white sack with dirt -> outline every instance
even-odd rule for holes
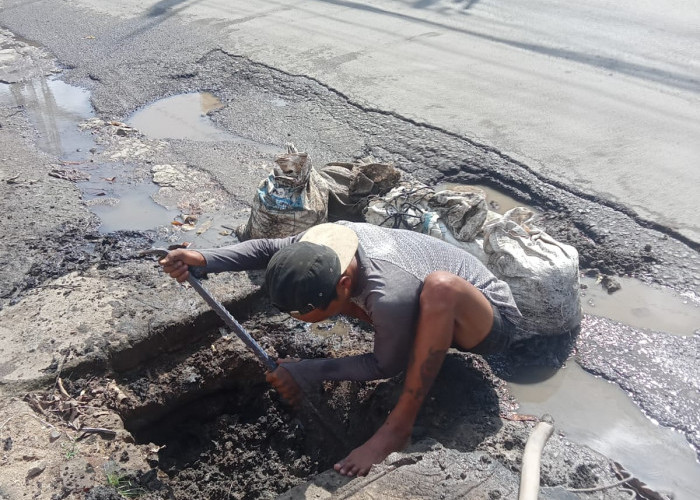
[[[488,258],[487,266],[498,278],[507,282],[523,317],[520,327],[530,336],[541,335],[558,335],[573,331],[579,326],[582,315],[580,300],[579,265],[578,251],[573,247],[559,242],[543,231],[529,224],[534,214],[528,209],[520,207],[510,210],[500,219],[484,225],[484,250]]]
[[[277,156],[275,161],[277,165],[267,178],[261,182],[254,198],[250,217],[247,224],[236,233],[240,240],[264,238],[281,238],[297,234],[313,226],[327,221],[328,213],[328,186],[320,174],[313,169],[311,160],[305,152],[298,152],[293,144],[287,144],[287,152]]]
[[[447,190],[436,192],[430,187],[418,182],[405,182],[384,196],[372,199],[363,213],[366,222],[380,226],[412,230],[444,240],[467,251],[486,264],[487,257],[482,248],[482,242],[479,234],[489,214],[485,202],[486,196],[482,189],[474,188],[467,192]]]

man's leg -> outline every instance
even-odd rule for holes
[[[420,298],[420,310],[414,343],[402,393],[396,405],[385,422],[367,442],[354,450],[334,467],[336,471],[346,476],[366,475],[373,464],[379,463],[391,453],[403,449],[407,443],[420,408],[440,369],[447,351],[453,342],[466,350],[477,345],[489,334],[493,321],[493,311],[491,305],[481,292],[462,278],[446,272],[435,272],[426,277]]]

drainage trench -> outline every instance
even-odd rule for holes
[[[113,406],[139,444],[154,443],[159,451],[148,459],[169,477],[168,486],[177,498],[267,498],[283,492],[330,467],[353,447],[359,445],[380,422],[388,409],[385,398],[374,398],[372,389],[340,383],[310,396],[319,414],[289,408],[265,381],[263,368],[257,360],[235,336],[221,336],[226,332],[221,328],[214,328],[200,336],[200,340],[175,351],[152,357],[142,353],[143,363],[119,375],[115,380],[120,394]],[[365,339],[368,348],[369,336],[358,326],[339,320],[316,325],[296,325],[271,311],[263,311],[241,322],[266,348],[286,357],[303,355],[326,356],[339,355],[352,344],[357,348],[357,339]],[[305,347],[290,341],[290,337],[316,337],[312,353]],[[336,332],[322,337],[315,332]]]

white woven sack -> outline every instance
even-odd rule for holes
[[[402,185],[394,188],[384,196],[372,199],[363,212],[365,222],[386,227],[406,229],[436,237],[461,248],[478,258],[482,263],[487,264],[488,258],[483,250],[481,238],[475,236],[476,228],[480,229],[484,219],[488,217],[488,211],[484,208],[483,219],[480,213],[475,216],[471,213],[473,219],[481,218],[475,225],[469,220],[467,202],[463,199],[467,195],[450,191],[442,191],[435,193],[433,189],[421,183],[407,181]],[[458,239],[454,233],[456,229],[463,239],[469,231],[469,240]],[[470,223],[472,227],[464,229]],[[469,207],[477,204],[469,203]]]
[[[556,335],[570,332],[579,326],[581,317],[578,251],[574,247],[559,242],[543,231],[527,225],[533,215],[532,211],[519,207],[506,212],[502,218],[486,225],[484,229],[484,250],[488,257],[488,268],[499,278],[508,283],[518,306],[523,315],[521,327],[529,336],[540,335]]]
[[[419,182],[407,182],[402,185],[394,188],[382,197],[372,198],[363,212],[363,216],[366,222],[379,226],[411,230],[436,237],[442,239],[441,229],[438,225],[439,214],[430,208],[429,201],[434,195],[433,189]]]

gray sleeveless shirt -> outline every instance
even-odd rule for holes
[[[496,278],[479,260],[462,249],[431,236],[405,230],[391,229],[369,224],[340,221],[358,234],[359,244],[357,255],[359,275],[356,292],[352,300],[365,311],[372,321],[375,331],[373,352],[365,354],[335,359],[311,359],[285,365],[297,382],[306,387],[324,380],[370,380],[394,376],[406,368],[417,323],[420,294],[425,277],[435,271],[446,271],[462,277],[479,289],[507,320],[514,324],[518,323],[521,317],[507,283]],[[264,269],[274,253],[281,248],[299,240],[302,234],[282,239],[253,240],[227,247],[200,251],[207,261],[205,272],[237,271],[251,269]]]

